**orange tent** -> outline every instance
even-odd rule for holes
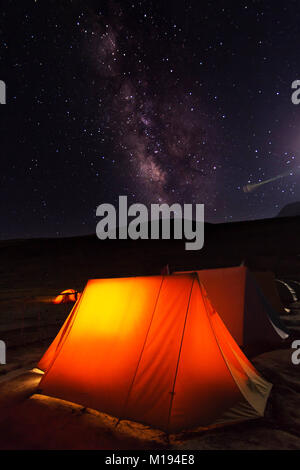
[[[174,276],[156,276],[132,278],[90,280],[80,299],[74,307],[58,335],[38,365],[45,373],[40,383],[40,392],[105,412],[121,419],[128,419],[146,424],[169,433],[201,426],[206,427],[262,416],[271,387],[257,372],[241,351],[228,332],[221,319],[210,303],[203,287],[194,273]]]
[[[288,335],[277,314],[268,300],[264,295],[251,272],[244,266],[236,267],[211,269],[195,271],[199,279],[205,288],[214,307],[224,322],[230,333],[240,346],[244,346],[258,344],[269,344],[273,345],[281,343]]]

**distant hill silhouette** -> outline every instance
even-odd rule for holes
[[[272,271],[280,278],[300,280],[300,241],[299,236],[300,216],[296,217],[276,217],[251,221],[231,222],[220,224],[205,224],[204,247],[200,250],[185,250],[185,240],[144,240],[140,239],[136,240],[99,240],[95,234],[85,236],[65,238],[16,240],[0,241],[0,287],[7,286],[11,289],[29,289],[38,287],[43,291],[46,286],[54,289],[58,292],[70,288],[82,290],[88,279],[107,277],[141,276],[159,274],[164,266],[169,265],[171,272],[188,270],[238,266],[242,263],[251,269],[257,271]]]
[[[290,217],[299,216],[300,214],[300,201],[292,203],[291,203],[284,206],[280,211],[277,216],[278,217]]]

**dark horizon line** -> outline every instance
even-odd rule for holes
[[[284,221],[291,219],[300,219],[300,215],[295,215],[291,216],[287,216],[279,217],[277,216],[264,218],[254,219],[240,220],[221,222],[217,223],[209,222],[204,222],[205,226],[223,226],[243,224],[253,224],[257,223],[259,224],[265,222],[278,220],[278,223]],[[89,232],[85,234],[62,235],[52,236],[38,236],[18,238],[3,238],[3,240],[0,235],[0,243],[5,242],[18,242],[23,241],[46,240],[71,239],[96,236],[96,231],[93,233]],[[119,241],[123,241],[130,240],[129,236],[128,239],[121,240]],[[161,238],[160,239],[151,241],[162,241]],[[116,226],[116,230],[118,230],[120,226]],[[193,223],[196,222],[193,218]],[[131,241],[139,241],[140,239],[136,240]],[[163,241],[169,241],[167,239]],[[151,221],[148,222],[150,225]],[[151,240],[151,237],[148,238]]]

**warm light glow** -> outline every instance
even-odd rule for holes
[[[33,372],[37,374],[44,375],[44,371],[43,371],[40,369],[36,367],[36,368],[31,369],[31,372]]]
[[[131,279],[109,280],[95,281],[89,281],[89,295],[85,297],[85,301],[82,307],[82,314],[80,318],[80,329],[77,330],[81,337],[85,338],[90,335],[95,328],[103,335],[108,337],[119,336],[121,332],[123,337],[134,336],[143,316],[149,302],[149,287],[143,281],[134,286]],[[156,281],[157,288],[160,284]]]

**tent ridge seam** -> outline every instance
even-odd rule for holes
[[[191,285],[186,312],[185,317],[182,333],[181,339],[178,356],[175,373],[172,390],[168,393],[171,395],[169,410],[167,426],[167,434],[169,433],[168,432],[170,421],[172,410],[173,402],[175,394],[175,389],[178,371],[183,342],[184,336],[187,320],[188,312],[189,310],[191,297],[195,279],[193,275],[193,280]]]
[[[127,396],[124,403],[123,408],[122,416],[126,416],[125,414],[126,408],[128,404],[130,395],[137,375],[138,370],[142,357],[148,338],[151,327],[155,313],[160,295],[163,283],[165,279],[165,276],[162,276],[162,278],[158,292],[154,307],[149,325],[146,335],[139,358],[137,364],[135,372],[130,386],[128,392]],[[120,417],[118,421],[119,422],[122,418]]]
[[[207,307],[206,302],[204,302],[207,315],[215,340],[221,355],[223,359],[228,371],[230,374],[235,385],[238,389],[241,395],[241,396],[250,406],[253,409],[257,412],[257,411],[253,405],[249,402],[245,396],[236,380],[226,357],[220,344],[213,326],[211,321],[209,312],[207,311]],[[198,278],[198,280],[201,292],[203,296],[203,294],[202,285]],[[251,381],[251,378],[246,374],[249,380]]]
[[[228,364],[228,362],[219,343],[218,339],[211,321],[209,312],[207,310],[207,306],[205,301],[204,303],[206,312],[215,340],[221,355],[222,356],[228,370],[235,384],[239,390],[240,390],[235,380],[234,376]],[[201,293],[203,298],[203,292],[201,283],[198,277],[198,281]],[[241,395],[245,398],[241,392],[242,391],[240,391]],[[215,310],[213,311],[217,313]]]

